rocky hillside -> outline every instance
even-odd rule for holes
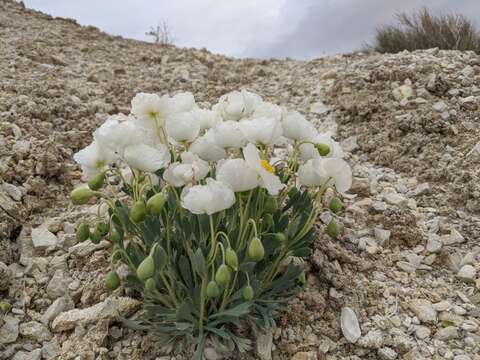
[[[6,315],[0,315],[0,359],[189,359],[188,355],[173,357],[161,352],[147,336],[121,327],[116,319],[117,309],[132,315],[140,305],[121,289],[111,294],[103,284],[109,257],[109,242],[76,244],[74,229],[80,216],[97,210],[70,206],[66,195],[80,179],[80,169],[72,162],[72,154],[90,142],[90,132],[110,114],[127,111],[132,96],[139,91],[173,94],[178,91],[191,91],[199,102],[206,103],[233,89],[245,88],[258,93],[267,100],[301,110],[321,129],[330,131],[344,145],[356,179],[347,199],[343,233],[336,242],[320,234],[308,266],[307,287],[280,317],[276,331],[257,337],[257,346],[251,353],[227,358],[316,360],[401,359],[431,359],[480,360],[480,86],[480,58],[473,53],[431,50],[393,55],[344,55],[308,61],[237,60],[199,50],[166,47],[110,36],[92,27],[81,27],[71,20],[55,18],[30,10],[10,0],[0,0],[0,295],[1,307],[14,306]],[[361,326],[361,337],[353,344],[345,338],[340,325],[340,313],[346,307],[353,309]],[[220,358],[209,349],[208,359]]]

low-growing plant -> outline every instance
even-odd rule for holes
[[[332,215],[327,231],[330,236],[337,236],[336,213],[341,212],[342,204],[338,196],[351,187],[351,169],[343,159],[341,147],[327,135],[318,133],[314,126],[300,114],[263,101],[258,95],[243,90],[225,94],[211,110],[198,108],[191,93],[182,93],[172,97],[140,93],[132,101],[131,114],[110,116],[94,133],[94,142],[73,156],[82,168],[88,183],[71,191],[74,204],[86,204],[96,197],[108,205],[108,215],[99,217],[96,224],[80,223],[76,238],[97,243],[103,238],[112,242],[111,269],[106,278],[106,286],[113,291],[122,284],[143,299],[143,309],[136,319],[124,320],[129,326],[154,334],[162,346],[174,346],[177,351],[192,346],[196,347],[195,358],[200,359],[207,341],[221,351],[234,350],[245,351],[250,348],[249,331],[272,327],[279,312],[306,280],[301,259],[310,255],[316,234],[315,222],[320,212],[329,211],[322,206],[326,189],[334,189],[329,201]],[[128,267],[130,273],[121,279],[116,270],[121,262]]]
[[[470,50],[480,53],[480,35],[472,21],[462,15],[457,14],[439,15],[433,15],[426,7],[412,14],[403,13],[397,14],[398,25],[391,25],[383,26],[377,29],[375,40],[374,49],[379,52],[384,53],[394,53],[406,50],[413,51],[413,50],[434,48],[437,47],[444,50]]]

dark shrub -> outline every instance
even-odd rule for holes
[[[448,50],[470,50],[480,53],[480,34],[476,29],[472,21],[460,14],[434,15],[426,8],[422,9],[410,15],[406,13],[401,13],[396,15],[398,25],[389,25],[383,26],[377,29],[375,41],[373,48],[377,51],[383,53],[394,53],[406,50],[412,51],[419,49],[437,48]]]

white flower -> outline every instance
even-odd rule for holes
[[[165,124],[165,128],[168,135],[170,137],[177,142],[190,142],[194,140],[198,135],[200,130],[200,125],[191,112],[182,112],[180,113],[172,114],[168,116]]]
[[[217,168],[216,179],[230,186],[231,189],[235,192],[242,192],[256,188],[259,184],[259,180],[257,172],[247,164],[247,163],[244,159],[237,158],[233,159],[228,159],[220,163]]]
[[[194,110],[196,107],[195,100],[193,94],[189,92],[182,92],[173,96],[170,100],[170,111],[174,113],[183,112],[188,112]]]
[[[124,151],[123,157],[126,163],[131,167],[138,170],[149,172],[154,172],[166,166],[170,163],[171,156],[168,147],[162,144],[158,144],[155,146],[140,143],[138,144],[133,144],[126,147]]]
[[[238,122],[232,121],[225,121],[219,123],[212,129],[214,136],[215,143],[220,147],[225,149],[229,148],[233,149],[242,147],[247,142],[241,130]]]
[[[283,135],[291,139],[298,141],[310,139],[317,135],[317,131],[314,125],[303,117],[299,112],[295,111],[292,111],[285,113],[282,119]]]
[[[218,113],[214,111],[205,109],[198,108],[194,108],[191,112],[194,117],[198,122],[200,124],[200,128],[203,130],[209,129],[215,126],[221,119]]]
[[[206,185],[198,185],[184,188],[181,195],[181,205],[192,213],[195,214],[204,214],[211,215],[217,212],[230,208],[235,202],[235,196],[233,191],[225,184],[210,178],[206,179]]]
[[[282,134],[282,127],[280,122],[274,118],[261,117],[250,120],[243,120],[239,123],[241,131],[247,140],[252,143],[259,145],[272,145],[276,144],[280,141]]]
[[[277,105],[267,102],[263,102],[259,104],[258,104],[255,109],[251,117],[251,118],[264,117],[273,118],[279,121],[281,120],[282,116],[282,108]]]
[[[250,167],[255,170],[257,174],[260,178],[260,185],[265,188],[266,188],[270,195],[278,195],[279,191],[285,187],[285,185],[281,183],[280,179],[274,174],[274,169],[266,160],[262,160],[259,155],[258,150],[253,144],[249,143],[246,147],[243,148],[243,152],[245,160]]]
[[[304,143],[299,146],[300,156],[303,161],[309,161],[307,160],[323,157],[340,158],[344,158],[344,153],[339,143],[335,141],[329,136],[325,134],[319,134],[310,141],[313,143]],[[320,144],[327,145],[330,150],[328,154],[324,155],[320,155],[319,151],[315,148],[314,144]]]
[[[352,184],[352,174],[350,166],[342,159],[336,158],[320,158],[318,159],[313,159],[300,166],[298,173],[299,180],[302,185],[309,186],[319,186],[324,185],[327,180],[332,181],[338,192],[343,193],[349,190]]]
[[[83,172],[86,177],[90,178],[94,176],[103,170],[108,165],[114,162],[118,157],[111,151],[94,140],[91,144],[86,147],[75,153],[73,157],[76,162],[80,164]]]
[[[224,158],[228,155],[225,150],[217,145],[215,141],[215,136],[212,131],[208,131],[203,135],[198,138],[190,145],[189,150],[191,152],[198,155],[202,159],[206,161],[217,161]]]
[[[246,118],[252,115],[258,105],[262,103],[262,99],[259,95],[249,92],[245,90],[240,91],[235,91],[228,93],[220,97],[219,103],[214,106],[214,110],[218,112],[224,120],[228,120],[237,121],[243,118]]]
[[[144,132],[137,126],[135,121],[132,117],[122,114],[118,114],[109,117],[94,133],[94,139],[101,145],[109,149],[118,155],[123,156],[123,152],[126,146],[144,142],[145,138]]]
[[[131,102],[131,112],[135,117],[135,118],[141,122],[143,126],[150,127],[149,124],[155,125],[155,121],[160,125],[162,125],[170,109],[170,102],[168,96],[164,96],[160,97],[156,94],[144,93],[137,93]]]
[[[176,162],[171,164],[165,171],[163,175],[164,180],[175,187],[179,187],[188,184],[194,184],[205,177],[209,173],[210,168],[207,162],[201,159],[196,155],[190,152],[185,152],[181,154],[181,162]]]

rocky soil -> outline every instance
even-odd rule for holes
[[[72,154],[90,142],[90,132],[110,114],[127,111],[131,97],[138,91],[165,93],[190,90],[204,104],[233,89],[244,88],[257,92],[266,99],[303,111],[319,128],[331,131],[343,144],[355,175],[354,186],[347,199],[342,234],[336,242],[320,234],[313,255],[307,264],[307,287],[280,317],[277,330],[257,336],[257,346],[249,355],[231,355],[226,358],[317,360],[399,359],[412,360],[431,359],[480,360],[480,58],[473,53],[431,50],[393,55],[350,54],[310,61],[236,60],[200,50],[163,47],[107,35],[92,27],[81,27],[71,20],[55,18],[30,10],[10,0],[0,1],[0,359],[28,360],[47,359],[186,359],[190,356],[164,354],[146,335],[123,328],[117,320],[117,310],[133,315],[140,305],[121,289],[110,294],[103,283],[109,257],[109,242],[76,244],[74,229],[80,218],[97,209],[70,206],[66,194],[80,179],[80,169],[72,162]],[[220,358],[210,348],[206,355],[210,359]]]

